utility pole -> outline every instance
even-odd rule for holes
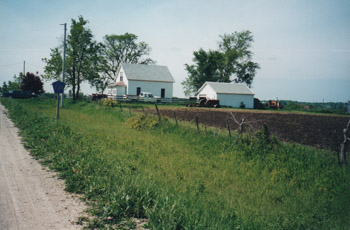
[[[23,67],[23,76],[22,77],[26,76],[25,75],[25,62],[24,60]]]
[[[66,23],[60,25],[64,25],[64,39],[63,48],[64,46],[63,55],[63,60],[62,75],[62,81],[64,84],[65,80],[65,62],[66,46]],[[61,99],[61,107],[65,106],[64,105],[64,91],[63,91]]]

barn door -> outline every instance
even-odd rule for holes
[[[141,92],[141,87],[137,87],[137,95],[139,96]]]
[[[165,98],[165,89],[163,87],[161,90],[161,98]]]

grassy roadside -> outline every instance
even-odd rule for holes
[[[345,229],[350,226],[349,193],[350,185],[349,178],[350,172],[348,167],[342,169],[337,166],[335,156],[327,152],[304,146],[279,143],[264,137],[263,133],[257,136],[249,136],[239,139],[235,136],[230,141],[226,134],[211,129],[207,134],[198,135],[191,125],[182,122],[178,128],[171,122],[166,120],[159,123],[155,120],[140,122],[140,117],[130,120],[129,112],[84,102],[74,103],[67,102],[65,108],[61,110],[61,121],[57,124],[55,120],[55,100],[0,100],[8,108],[11,117],[20,129],[27,147],[35,157],[59,172],[66,181],[68,191],[82,193],[92,207],[91,212],[98,217],[89,224],[91,228],[102,228],[106,226],[116,226],[129,217],[148,218],[148,227],[156,229],[328,229]],[[142,131],[131,127],[135,123],[141,124]]]

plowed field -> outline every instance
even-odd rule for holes
[[[194,108],[185,108],[169,109],[161,108],[160,110],[161,114],[174,119],[174,111],[176,111],[176,118],[187,121],[194,121],[196,115],[197,117],[198,115],[199,123],[208,126],[223,128],[227,128],[227,118],[229,122],[231,129],[238,129],[238,125],[233,121],[231,112],[239,122],[243,117],[247,123],[246,128],[254,131],[261,128],[264,123],[268,126],[269,131],[279,139],[285,141],[298,143],[313,146],[320,148],[332,148],[332,145],[338,147],[343,137],[342,132],[350,118],[350,116],[332,115],[305,114],[269,111],[228,110],[220,109]],[[334,130],[337,132],[333,135]]]

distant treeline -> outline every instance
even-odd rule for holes
[[[283,110],[294,111],[304,111],[308,112],[325,113],[342,114],[346,114],[347,112],[347,103],[341,102],[323,102],[325,103],[319,102],[301,102],[286,100],[282,100],[280,101],[283,106]]]

